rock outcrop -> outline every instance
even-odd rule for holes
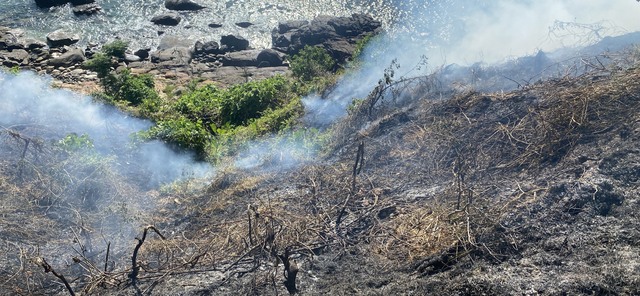
[[[233,35],[224,35],[226,36],[222,36],[220,42],[222,51],[227,52],[239,51],[248,49],[249,47],[249,41],[246,39],[242,37]]]
[[[206,8],[206,7],[199,4],[193,1],[189,0],[165,0],[165,7],[170,10],[187,11],[195,11],[200,10]]]
[[[244,50],[242,51],[230,52],[224,55],[221,60],[223,66],[237,66],[241,67],[252,66],[258,66],[257,59],[258,56],[261,51],[259,50]]]
[[[73,9],[73,13],[77,15],[91,15],[101,11],[101,7],[97,4],[95,0],[35,0],[36,5],[41,8],[47,8],[64,5],[68,3],[74,6]]]
[[[56,67],[67,67],[81,63],[85,61],[84,49],[76,48],[68,51],[64,53],[57,57],[51,58],[48,64]]]
[[[178,13],[174,12],[169,12],[164,14],[162,14],[154,17],[150,20],[155,24],[160,25],[171,26],[175,26],[179,24],[182,18],[181,17]]]
[[[379,29],[379,24],[367,16],[356,15],[347,18],[333,17],[323,17],[310,21],[293,21],[281,23],[273,32],[274,47],[266,49],[251,49],[249,40],[237,35],[226,35],[217,40],[192,41],[182,36],[163,35],[156,50],[149,48],[133,49],[118,59],[118,68],[129,67],[133,73],[147,73],[168,79],[188,80],[195,76],[228,85],[285,73],[289,70],[285,63],[286,56],[294,54],[306,45],[320,46],[329,50],[333,55],[344,59],[352,54],[356,42],[367,33],[376,33]],[[96,80],[97,76],[90,71],[82,68],[81,64],[100,49],[95,44],[85,48],[77,46],[81,36],[62,30],[54,31],[47,35],[46,42],[25,38],[20,30],[0,27],[0,64],[9,67],[18,67],[31,69],[42,74],[48,74],[65,83],[73,84],[79,81]],[[168,19],[180,20],[180,14],[172,11],[154,18],[154,22],[164,25],[171,25],[171,20],[164,22]],[[78,0],[64,2],[79,5],[91,5],[92,0]],[[176,4],[189,2],[179,1],[166,1]]]
[[[87,4],[77,5],[73,7],[73,13],[76,15],[92,15],[101,11],[103,9],[96,3],[89,3]]]
[[[214,55],[222,53],[222,52],[218,43],[214,41],[209,41],[205,42],[197,41],[194,46],[194,55],[199,56]]]
[[[77,43],[80,40],[80,36],[77,34],[67,32],[63,30],[57,30],[50,33],[46,36],[49,46],[54,47],[58,47],[70,45]]]
[[[193,51],[190,44],[185,39],[174,36],[165,36],[161,41],[157,51],[153,52],[151,55],[151,62],[155,63],[160,67],[179,67],[188,65],[191,62]]]
[[[354,14],[350,17],[341,17],[321,16],[311,21],[292,21],[281,23],[272,32],[272,43],[274,48],[290,55],[294,55],[306,46],[321,46],[328,50],[335,59],[342,62],[349,58],[354,50],[356,42],[368,34],[373,34],[378,33],[381,29],[381,23],[375,20],[371,16],[360,14]]]
[[[257,55],[256,60],[258,67],[277,67],[283,65],[284,58],[284,54],[272,49],[264,49]]]

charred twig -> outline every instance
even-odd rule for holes
[[[165,241],[165,237],[153,226],[148,226],[144,228],[143,235],[141,239],[136,238],[138,242],[134,250],[132,257],[132,270],[128,277],[130,277],[132,286],[137,290],[138,294],[142,294],[137,287],[137,278],[139,271],[139,267],[137,264],[137,256],[140,248],[146,239],[147,234],[148,230],[152,230],[159,235]]]
[[[356,159],[353,167],[352,174],[351,190],[351,194],[347,195],[343,205],[336,219],[336,226],[335,224],[336,233],[339,233],[339,227],[343,217],[346,211],[346,208],[352,195],[355,194],[356,188],[357,175],[361,172],[364,160],[364,143],[365,142],[361,141],[358,146],[358,150],[356,155]]]
[[[249,245],[253,246],[254,244],[252,219],[251,218],[252,214],[256,216],[256,220],[259,216],[259,214],[256,207],[250,204],[247,207],[248,225],[248,229]]]
[[[299,268],[297,264],[294,260],[290,258],[290,251],[291,247],[286,247],[284,255],[280,255],[278,256],[283,263],[284,267],[284,274],[285,280],[284,284],[290,294],[293,295],[298,291],[296,287],[296,278]]]
[[[107,247],[105,261],[104,268],[104,272],[107,272],[109,259],[110,249],[110,244],[112,243],[108,242]]]
[[[361,171],[363,166],[364,160],[364,143],[365,142],[361,141],[358,146],[358,149],[355,162],[353,167],[352,176],[352,187],[351,185],[352,192],[355,192],[356,182],[356,177]]]
[[[47,273],[51,272],[56,277],[61,280],[67,289],[69,291],[70,295],[75,296],[75,294],[69,283],[64,276],[58,273],[54,270],[50,264],[48,264],[44,258],[39,257],[37,258],[36,259],[36,264],[44,268],[44,272]]]
[[[256,251],[261,249],[264,246],[260,245],[256,245],[243,254],[235,261],[226,268],[225,268],[224,272],[226,272],[239,263],[246,257],[251,254],[256,252]]]

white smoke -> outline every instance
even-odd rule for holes
[[[528,55],[534,55],[540,51],[549,52],[555,50],[590,45],[607,36],[615,36],[640,30],[640,24],[637,20],[637,15],[640,11],[640,3],[629,0],[591,0],[587,1],[569,0],[504,0],[490,1],[447,0],[443,1],[406,1],[401,6],[405,10],[388,31],[388,33],[370,43],[363,54],[364,59],[363,66],[354,73],[347,74],[330,93],[323,96],[311,95],[302,100],[306,109],[306,122],[315,126],[324,126],[347,114],[346,108],[353,100],[365,98],[383,76],[385,69],[394,70],[394,79],[407,78],[432,72],[446,65],[455,64],[465,66],[474,65],[492,65]],[[428,59],[428,66],[420,65],[423,56]]]
[[[138,184],[146,187],[174,181],[185,174],[198,177],[212,170],[207,164],[195,162],[190,155],[177,153],[161,143],[157,142],[144,143],[133,147],[132,135],[151,126],[151,122],[126,115],[114,107],[94,102],[91,97],[81,95],[65,90],[51,88],[49,78],[38,76],[30,72],[23,72],[17,75],[0,73],[0,126],[26,133],[28,137],[40,138],[47,142],[59,140],[69,134],[88,135],[98,152],[105,156],[115,156],[124,175],[146,171],[146,184]]]

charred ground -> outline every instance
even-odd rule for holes
[[[247,172],[231,168],[223,169],[202,189],[184,181],[171,190],[150,193],[159,204],[149,219],[156,227],[138,229],[138,241],[132,239],[115,262],[103,268],[106,249],[92,257],[81,251],[65,265],[52,266],[59,274],[68,275],[72,289],[89,294],[218,295],[272,295],[296,292],[305,295],[385,295],[408,294],[452,295],[503,294],[640,294],[640,221],[639,216],[640,176],[640,68],[610,65],[583,74],[539,82],[511,92],[489,93],[444,90],[437,75],[382,82],[367,98],[352,108],[349,116],[331,128],[322,160],[287,170],[258,170]],[[2,165],[0,189],[24,197],[24,203],[3,207],[2,224],[6,270],[2,271],[2,289],[16,294],[67,293],[59,278],[43,273],[42,257],[27,246],[67,240],[69,245],[84,245],[80,234],[59,235],[59,229],[73,229],[42,213],[44,205],[36,203],[48,183],[23,181],[28,176],[18,161],[7,161]],[[16,141],[17,156],[25,141],[5,133],[4,141]],[[115,184],[121,196],[142,194]],[[19,215],[27,221],[20,231],[15,230]],[[265,161],[278,163],[277,157]]]

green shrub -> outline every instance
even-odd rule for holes
[[[217,119],[220,111],[219,111],[223,93],[224,91],[219,89],[212,85],[207,85],[187,93],[181,96],[176,102],[173,107],[174,110],[192,120],[197,120],[199,119],[209,124],[214,123],[221,124]]]
[[[114,99],[121,101],[125,101],[137,106],[145,100],[151,100],[156,101],[160,98],[154,88],[155,86],[152,76],[146,74],[140,75],[131,75],[129,69],[116,76],[115,85],[109,87],[114,91],[113,95]]]
[[[111,69],[114,65],[111,59],[111,57],[103,53],[96,53],[92,58],[84,62],[84,67],[97,73],[98,78],[102,79],[110,75]]]
[[[228,123],[232,125],[242,125],[246,124],[252,119],[260,117],[261,113],[271,107],[277,106],[284,97],[281,93],[285,86],[286,80],[281,76],[276,76],[260,81],[241,84],[231,87],[221,101],[220,112],[220,118],[224,123]]]
[[[357,60],[361,59],[365,49],[371,42],[376,35],[371,34],[367,34],[361,39],[356,42],[356,45],[352,56],[352,60]]]
[[[139,135],[144,139],[158,139],[182,149],[186,149],[193,150],[201,159],[205,159],[205,148],[210,140],[211,136],[210,132],[206,129],[201,121],[192,121],[182,116],[173,119],[161,120],[155,126]]]
[[[103,46],[101,50],[105,55],[110,56],[121,58],[125,58],[125,53],[128,47],[128,43],[122,40],[116,40],[112,42],[104,45]]]
[[[277,106],[284,98],[283,90],[285,89],[286,81],[282,76],[274,76],[274,77],[255,82],[250,82],[233,86],[227,90],[219,89],[212,85],[208,85],[197,89],[184,95],[179,98],[174,107],[176,111],[193,120],[199,119],[208,124],[213,124],[217,127],[221,127],[226,125],[235,126],[247,124],[251,120],[260,117],[261,113],[269,108]]]
[[[86,134],[79,136],[75,133],[70,133],[63,138],[58,141],[55,145],[57,147],[68,153],[74,152],[76,151],[94,149],[94,144],[90,137]]]
[[[290,67],[294,76],[298,77],[301,81],[310,81],[319,76],[324,76],[331,72],[336,67],[336,62],[325,49],[318,47],[306,46],[300,52],[291,59],[290,63]]]

